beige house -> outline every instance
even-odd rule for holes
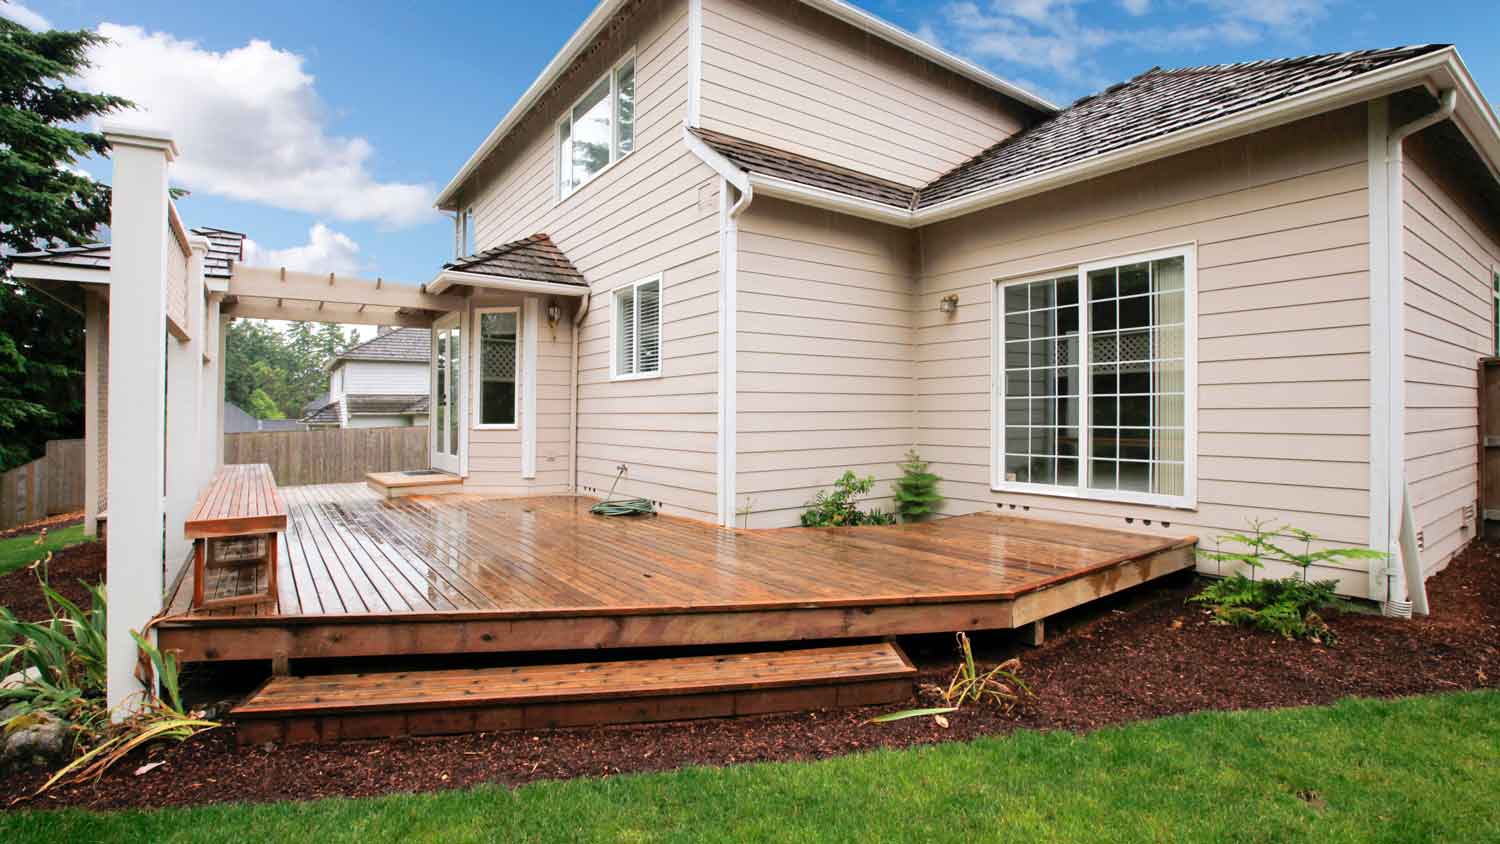
[[[604,0],[439,194],[438,206],[456,218],[454,257],[423,287],[233,266],[226,280],[203,273],[209,241],[187,236],[164,190],[173,142],[160,133],[115,129],[115,266],[91,277],[87,306],[108,315],[107,361],[147,360],[124,374],[131,392],[166,388],[166,408],[141,403],[110,416],[109,448],[111,625],[139,624],[159,609],[163,583],[140,579],[129,560],[163,557],[160,521],[180,525],[221,453],[218,405],[220,319],[250,317],[400,325],[431,330],[429,403],[434,491],[604,495],[624,468],[617,492],[652,499],[665,512],[734,527],[791,526],[806,502],[847,468],[889,484],[914,446],[944,479],[945,516],[984,511],[1212,542],[1258,518],[1313,531],[1330,542],[1392,551],[1390,562],[1312,571],[1350,595],[1426,610],[1424,580],[1479,532],[1476,361],[1495,352],[1500,258],[1500,125],[1452,47],[1423,46],[1149,72],[1062,109],[839,0]],[[133,645],[111,636],[111,678],[128,687]],[[161,282],[163,297],[108,297],[108,285]],[[39,284],[79,280],[18,260],[15,274]],[[169,529],[164,558],[176,567],[186,542]],[[166,496],[121,496],[141,484],[165,486]],[[138,351],[167,339],[166,361]],[[203,461],[174,449],[196,437]]]

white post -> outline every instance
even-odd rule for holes
[[[105,134],[113,149],[109,330],[110,410],[107,475],[110,516],[107,544],[108,623],[107,628],[107,701],[119,717],[143,688],[136,678],[137,648],[129,632],[140,629],[160,610],[163,594],[163,517],[166,356],[165,290],[168,226],[168,165],[177,153],[169,134],[106,126]]]
[[[100,440],[99,421],[101,409],[100,374],[100,341],[106,317],[106,310],[98,293],[84,292],[85,337],[84,442],[84,498],[85,508],[84,531],[86,536],[97,536],[100,497],[99,492],[100,477],[99,468]]]
[[[204,337],[202,370],[200,382],[199,439],[200,443],[199,462],[199,476],[202,484],[206,485],[218,469],[223,437],[221,422],[222,398],[220,373],[224,364],[221,345],[223,327],[220,316],[223,295],[214,291],[208,294],[204,307],[203,333]]]
[[[191,543],[185,536],[183,527],[203,486],[200,442],[201,380],[203,372],[203,262],[210,246],[207,238],[191,235],[188,239],[186,308],[185,312],[187,340],[169,339],[167,345],[165,548],[166,570],[169,581],[175,577],[191,549]]]
[[[213,441],[213,470],[216,471],[224,465],[225,444],[224,439],[224,409],[227,396],[225,379],[227,364],[227,334],[230,318],[223,317],[220,310],[217,338],[218,348],[216,372],[217,388],[214,410],[217,435]]]
[[[537,472],[537,387],[538,347],[540,343],[538,314],[540,309],[540,299],[534,296],[527,296],[523,301],[522,352],[522,381],[521,424],[522,430],[521,473],[523,479],[535,479]],[[477,361],[469,361],[472,368],[478,365]]]

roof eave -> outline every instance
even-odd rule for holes
[[[580,297],[589,294],[589,286],[582,284],[568,284],[454,270],[441,270],[428,285],[428,289],[435,294],[441,294],[455,285],[465,285],[478,288],[511,292],[540,293],[562,296]]]
[[[910,210],[780,178],[752,172],[749,176],[749,181],[757,196],[768,196],[905,228],[914,228],[917,224]]]

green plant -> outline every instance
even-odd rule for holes
[[[86,585],[90,598],[86,610],[52,589],[45,573],[50,556],[35,565],[37,577],[49,609],[49,618],[38,622],[21,621],[8,608],[0,607],[0,641],[11,642],[0,654],[0,677],[18,671],[28,671],[23,682],[0,690],[0,709],[18,703],[17,711],[0,728],[11,729],[45,711],[72,726],[75,746],[84,752],[50,778],[36,794],[58,784],[96,778],[139,746],[160,739],[182,740],[218,725],[185,711],[180,694],[179,667],[174,654],[162,651],[134,630],[130,632],[166,697],[147,694],[120,723],[113,723],[107,701],[106,596],[102,586]],[[147,676],[148,689],[154,685]]]
[[[990,701],[1009,713],[1023,696],[1032,697],[1030,689],[1019,676],[1021,665],[1019,658],[1011,658],[981,673],[974,659],[970,640],[964,632],[957,632],[956,637],[961,658],[959,665],[947,686],[925,685],[923,689],[941,698],[947,706],[904,710],[877,716],[871,722],[880,723],[930,715],[938,718],[968,705]]]
[[[832,492],[819,491],[801,515],[801,524],[806,527],[821,527],[895,524],[896,516],[874,508],[867,511],[859,509],[860,498],[874,489],[875,479],[872,475],[859,479],[852,471],[846,470],[836,482]]]
[[[1384,559],[1389,555],[1367,548],[1336,547],[1311,550],[1318,537],[1308,531],[1288,526],[1268,527],[1268,522],[1256,520],[1249,532],[1220,535],[1213,551],[1199,549],[1199,556],[1218,562],[1243,565],[1249,569],[1249,577],[1238,571],[1213,583],[1187,600],[1210,608],[1216,623],[1250,626],[1293,638],[1332,644],[1336,637],[1320,613],[1343,609],[1348,605],[1336,596],[1336,581],[1310,581],[1307,574],[1312,565],[1344,560]],[[1293,566],[1299,573],[1285,578],[1258,579],[1254,576],[1268,562]],[[1302,545],[1300,552],[1287,549],[1285,539]],[[1226,543],[1232,550],[1223,550]]]
[[[896,509],[903,522],[915,521],[931,514],[943,500],[937,489],[940,477],[929,471],[929,463],[921,459],[915,448],[907,451],[906,461],[902,464],[903,476],[894,483]]]

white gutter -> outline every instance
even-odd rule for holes
[[[458,191],[493,151],[630,0],[602,0],[599,4],[462,166],[438,195],[434,204],[440,210],[457,210],[450,207]],[[842,0],[801,0],[804,4],[935,63],[960,75],[1045,113],[1054,113],[1059,110],[1054,104],[990,73]],[[695,107],[690,97],[689,109]]]
[[[1387,531],[1391,525],[1399,529],[1394,544],[1388,538],[1383,549],[1393,553],[1387,564],[1388,593],[1384,608],[1387,615],[1409,617],[1412,612],[1427,615],[1428,604],[1405,471],[1404,328],[1405,274],[1404,164],[1403,143],[1407,137],[1452,117],[1457,106],[1458,90],[1450,87],[1440,93],[1438,109],[1389,131],[1384,143],[1385,256],[1374,256],[1385,264],[1375,275],[1388,285],[1388,292],[1381,299],[1388,310],[1384,320],[1385,343],[1382,348],[1387,388],[1383,408],[1388,417],[1384,421],[1385,454],[1380,456],[1386,467],[1384,501]],[[1398,550],[1401,564],[1398,570],[1395,554]]]
[[[501,291],[544,294],[567,297],[585,297],[589,292],[588,286],[534,280],[453,270],[442,270],[427,286],[427,292],[437,296],[455,285],[467,285],[473,287]]]
[[[580,347],[580,337],[583,321],[591,309],[592,295],[585,295],[580,298],[571,326],[571,366],[572,388],[570,392],[570,446],[569,487],[577,495],[578,455],[578,410],[581,375],[579,367]]]

